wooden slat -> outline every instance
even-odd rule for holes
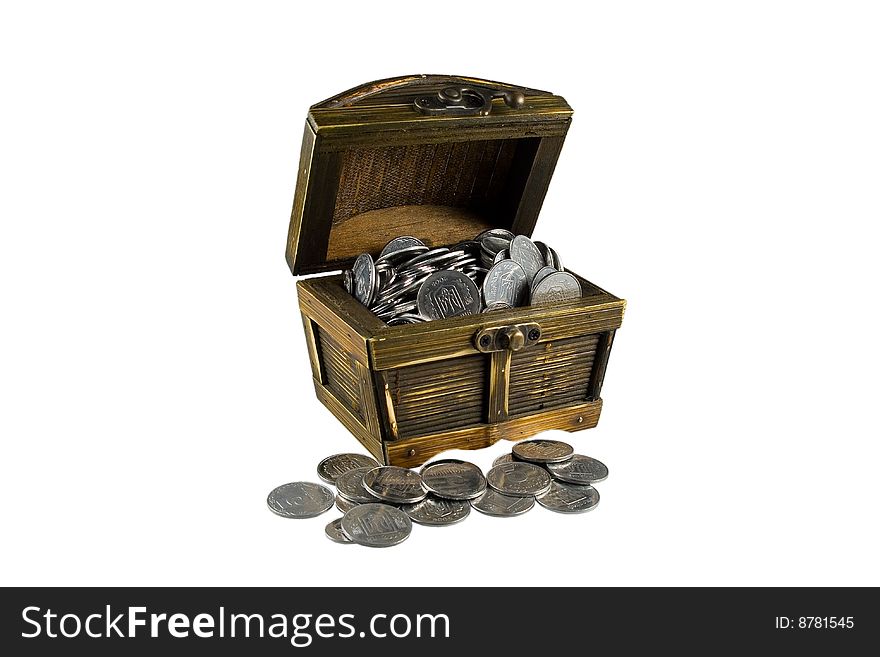
[[[344,352],[350,355],[363,364],[369,365],[367,342],[370,338],[387,327],[382,321],[345,291],[341,283],[341,276],[335,275],[297,281],[298,298],[301,312],[334,337]]]
[[[560,429],[568,431],[576,431],[596,426],[601,411],[602,401],[598,400],[570,407],[553,410],[496,424],[484,424],[473,427],[385,443],[388,463],[405,467],[414,467],[445,451],[455,449],[476,449],[489,446],[501,439],[514,440],[521,440],[550,429]]]
[[[595,361],[592,377],[589,388],[589,399],[598,399],[600,398],[606,370],[616,331],[609,331],[603,335],[598,348],[598,355]]]
[[[295,199],[293,213],[298,212],[298,207],[302,206],[301,215],[292,214],[287,250],[287,260],[293,274],[297,275],[323,269],[326,265],[326,257],[342,161],[340,153],[334,152],[320,152],[321,136],[316,139],[313,149],[304,200]]]
[[[532,235],[552,176],[565,139],[565,133],[556,137],[549,137],[542,139],[532,162],[527,182],[521,189],[520,199],[511,231],[517,234]]]
[[[502,422],[508,419],[511,370],[511,352],[508,350],[492,353],[490,367],[488,421],[492,423]]]
[[[624,301],[606,293],[550,306],[533,306],[488,314],[388,328],[368,341],[374,369],[384,370],[479,353],[473,345],[473,337],[481,327],[530,322],[537,322],[541,328],[542,341],[553,341],[616,329],[621,324],[625,306]]]
[[[448,114],[442,115],[424,115],[417,111],[411,103],[390,104],[336,108],[312,108],[309,113],[309,122],[316,132],[331,137],[359,134],[366,130],[377,132],[399,131],[403,133],[424,132],[432,133],[455,131],[465,127],[474,130],[519,126],[518,132],[523,133],[522,124],[556,124],[570,120],[573,111],[563,97],[550,95],[527,97],[525,105],[516,109],[507,107],[501,99],[494,100],[489,115],[479,117]],[[388,140],[394,139],[389,135]]]
[[[324,383],[325,379],[321,366],[320,355],[318,351],[316,332],[315,324],[306,316],[302,315],[305,336],[313,378]]]
[[[318,381],[314,380],[316,394],[319,400],[327,407],[367,450],[371,454],[382,463],[387,463],[382,443],[374,436],[368,430],[355,415],[335,398],[331,392]]]
[[[297,179],[286,248],[286,259],[291,272],[296,274],[296,259],[298,247],[303,226],[302,221],[310,180],[310,176],[316,138],[315,132],[307,122],[305,126],[299,164],[298,177]]]
[[[482,354],[445,361],[442,367],[432,364],[425,366],[420,365],[384,372],[383,379],[388,388],[385,393],[386,413],[389,403],[392,410],[393,420],[390,414],[387,422],[395,424],[398,438],[421,433],[430,433],[484,422],[487,388],[487,376],[486,369],[489,357]]]
[[[381,435],[380,423],[376,401],[376,392],[373,386],[371,373],[367,367],[361,363],[355,362],[354,365],[359,387],[365,427],[370,435],[380,439]]]

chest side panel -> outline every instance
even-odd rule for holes
[[[389,416],[396,425],[391,427],[390,433],[393,439],[406,438],[437,433],[474,425],[485,422],[487,405],[488,377],[488,358],[484,353],[394,369],[381,373],[386,386],[386,402],[389,406]]]
[[[512,354],[508,408],[511,418],[584,402],[588,399],[592,372],[600,337],[598,333],[545,342]]]
[[[337,399],[359,419],[363,422],[364,415],[360,389],[360,385],[352,358],[334,338],[325,329],[319,328],[317,333],[319,351],[326,385]]]

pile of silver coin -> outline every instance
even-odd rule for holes
[[[359,454],[338,454],[325,458],[317,467],[319,478],[336,487],[336,493],[326,486],[310,482],[295,482],[276,487],[268,496],[267,503],[272,512],[286,518],[311,518],[328,511],[334,504],[344,515],[328,524],[325,529],[326,536],[336,543],[354,543],[371,547],[387,547],[401,543],[410,536],[413,522],[428,526],[444,526],[457,523],[467,518],[472,508],[489,516],[508,517],[522,515],[538,504],[558,513],[581,513],[594,509],[599,501],[599,492],[591,485],[607,478],[609,469],[598,460],[575,453],[571,445],[555,440],[536,439],[516,443],[511,453],[499,457],[485,476],[478,466],[465,461],[446,459],[429,462],[418,471],[392,466],[381,466],[371,457]]]
[[[375,260],[367,253],[358,256],[351,269],[342,273],[345,289],[390,326],[408,324],[537,304],[551,304],[582,297],[579,280],[564,269],[556,251],[543,243],[504,229],[490,229],[469,240],[448,247],[430,248],[416,237],[402,236],[389,241]]]

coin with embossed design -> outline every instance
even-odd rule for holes
[[[487,274],[483,282],[483,296],[487,305],[491,306],[502,301],[512,307],[521,305],[525,299],[527,291],[527,276],[521,265],[512,260],[502,260],[493,266]]]
[[[336,485],[338,494],[349,501],[359,504],[368,503],[377,501],[374,495],[364,488],[363,481],[364,475],[374,469],[375,466],[361,467],[355,468],[339,476],[336,481]]]
[[[570,273],[557,271],[548,275],[542,279],[532,288],[531,301],[532,305],[541,304],[560,303],[574,299],[582,298],[582,290],[579,281]]]
[[[345,513],[356,506],[358,506],[360,503],[349,500],[341,495],[337,494],[335,500],[335,505],[339,511]]]
[[[369,306],[375,298],[377,278],[375,267],[372,257],[368,254],[362,254],[357,257],[352,267],[353,281],[353,294],[364,305]]]
[[[513,454],[518,460],[541,464],[550,463],[555,463],[565,461],[571,458],[574,452],[573,447],[567,443],[559,441],[543,439],[534,439],[517,443],[512,449]]]
[[[554,480],[551,484],[550,489],[545,493],[537,496],[538,503],[549,510],[561,513],[582,513],[594,509],[599,502],[599,492],[590,485],[576,485]]]
[[[319,515],[332,507],[334,499],[332,491],[322,485],[309,482],[292,482],[273,489],[268,496],[267,505],[273,513],[286,518],[310,518]]]
[[[412,521],[422,525],[435,526],[446,526],[462,521],[469,515],[470,507],[467,501],[445,499],[429,494],[424,500],[410,505],[404,505],[400,508],[409,516]]]
[[[531,289],[534,289],[535,285],[536,285],[547,276],[557,271],[553,267],[545,266],[540,269],[535,276],[531,284]]]
[[[394,466],[382,466],[373,469],[363,475],[363,485],[367,492],[384,501],[401,504],[415,503],[427,497],[427,491],[423,485],[421,477],[418,473],[408,469]]]
[[[475,283],[466,275],[460,272],[452,270],[443,270],[431,274],[422,284],[418,291],[417,300],[419,313],[426,318],[437,319],[479,314],[481,307],[481,297],[480,292]]]
[[[535,498],[532,496],[512,496],[503,494],[490,488],[480,497],[470,501],[471,506],[478,511],[487,515],[499,517],[510,517],[520,515],[532,509],[535,504]]]
[[[574,484],[591,484],[603,481],[608,477],[608,468],[601,462],[590,457],[578,454],[574,454],[569,460],[558,463],[547,463],[546,468],[554,479]]]
[[[373,468],[379,465],[377,461],[371,457],[365,455],[354,453],[345,453],[330,456],[322,460],[317,467],[318,476],[323,480],[329,483],[334,483],[339,476],[353,469],[360,467],[368,467]]]
[[[541,253],[535,245],[529,238],[522,235],[517,235],[510,243],[509,250],[510,258],[520,264],[525,272],[527,281],[531,281],[535,275],[546,263]]]
[[[330,522],[325,528],[325,535],[332,541],[338,543],[349,544],[353,542],[346,536],[342,530],[341,525],[342,518],[339,518]]]
[[[518,462],[503,463],[490,469],[486,476],[488,485],[492,488],[505,495],[522,496],[532,496],[541,494],[547,491],[550,485],[550,477],[544,469],[530,463]]]
[[[446,459],[428,464],[421,471],[421,475],[424,486],[432,493],[440,497],[456,500],[465,500],[477,497],[483,493],[486,487],[486,480],[480,468],[472,463],[451,459]]]
[[[516,460],[512,454],[513,453],[506,453],[496,458],[493,462],[493,467],[504,463],[508,463],[512,462]]]
[[[508,241],[510,241],[516,236],[508,230],[499,228],[494,228],[483,231],[474,238],[475,241],[480,242],[487,237],[493,237]]]
[[[363,504],[352,509],[343,516],[341,523],[342,530],[346,536],[354,542],[369,547],[389,547],[400,543],[408,538],[412,530],[412,523],[410,519],[404,512],[397,508],[386,504]]]
[[[380,258],[389,254],[402,250],[402,249],[417,246],[425,246],[423,242],[415,237],[407,236],[401,236],[391,240],[382,250],[380,253]]]

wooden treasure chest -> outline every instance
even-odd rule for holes
[[[316,274],[350,269],[360,253],[377,257],[389,240],[404,235],[418,237],[430,248],[464,242],[491,228],[531,237],[572,117],[572,110],[563,98],[547,92],[477,79],[451,76],[417,75],[382,80],[357,87],[311,107],[306,121],[286,254],[293,275]],[[349,293],[340,273],[298,279],[298,296],[317,396],[374,457],[385,464],[413,467],[446,450],[485,448],[500,439],[520,440],[549,429],[580,430],[596,426],[600,413],[602,383],[616,329],[621,325],[625,302],[568,270],[580,282],[582,297],[558,303],[507,308],[416,323],[389,325]]]

